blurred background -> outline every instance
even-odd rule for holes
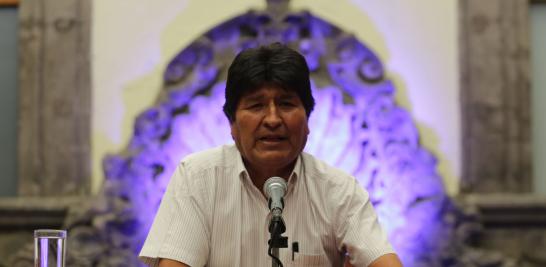
[[[104,160],[110,155],[132,156],[131,144],[136,131],[135,120],[156,104],[170,87],[166,73],[168,65],[185,49],[222,23],[253,10],[275,13],[271,6],[289,4],[289,12],[306,11],[352,35],[382,62],[383,79],[393,83],[395,104],[408,113],[419,137],[419,146],[432,154],[436,161],[433,165],[448,198],[478,225],[479,238],[464,244],[494,253],[479,254],[462,266],[505,266],[506,262],[516,262],[521,266],[546,266],[546,108],[542,103],[546,98],[546,2],[537,0],[386,0],[382,1],[362,0],[231,0],[117,0],[73,0],[51,1],[25,0],[0,0],[0,266],[8,266],[8,258],[21,252],[32,239],[31,231],[38,228],[72,228],[81,217],[99,215],[97,200],[108,198],[111,187],[105,182],[112,159]],[[72,215],[74,207],[94,211],[83,214]],[[488,255],[491,264],[479,255]]]

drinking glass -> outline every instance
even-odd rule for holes
[[[41,229],[34,231],[34,267],[65,267],[66,242],[66,237],[67,233],[66,230],[61,230]]]

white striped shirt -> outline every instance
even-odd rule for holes
[[[190,155],[181,162],[172,177],[140,255],[141,260],[151,266],[157,266],[160,258],[172,259],[192,266],[271,266],[271,259],[267,254],[269,237],[267,200],[253,184],[243,164],[240,153],[233,144]],[[355,178],[320,161],[307,153],[302,152],[288,181],[287,193],[284,198],[285,206],[283,212],[289,247],[279,249],[280,258],[284,266],[342,266],[347,252],[350,256],[350,262],[355,266],[367,266],[379,256],[394,252],[378,222],[377,217],[369,200],[368,193],[359,186]],[[299,242],[299,250],[292,261],[291,242]]]

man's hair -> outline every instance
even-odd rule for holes
[[[235,113],[241,97],[266,85],[276,86],[286,90],[295,92],[300,99],[305,109],[308,119],[315,105],[311,90],[308,66],[304,57],[294,50],[280,43],[275,43],[268,45],[244,50],[237,55],[228,70],[225,92],[225,102],[223,110],[231,124],[235,121]]]

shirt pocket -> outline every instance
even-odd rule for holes
[[[295,253],[294,255],[294,259],[293,261],[291,257],[284,262],[283,263],[284,266],[297,267],[330,267],[330,263],[328,257],[324,254],[307,254]]]

